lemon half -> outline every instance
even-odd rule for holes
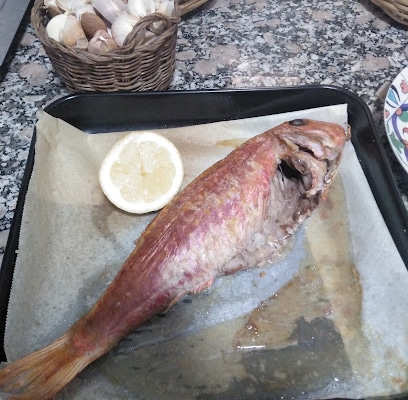
[[[117,207],[128,212],[140,214],[159,210],[169,203],[180,189],[183,181],[184,171],[181,155],[175,145],[169,140],[163,136],[154,132],[145,131],[141,132],[132,132],[117,142],[107,154],[102,162],[99,173],[99,180],[101,188],[108,199]]]

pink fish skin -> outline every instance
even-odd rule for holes
[[[87,365],[107,352],[122,338],[156,314],[165,311],[187,293],[197,293],[210,286],[217,276],[275,261],[284,255],[291,237],[297,228],[319,203],[336,173],[343,147],[349,137],[345,129],[335,124],[303,119],[298,119],[280,125],[249,140],[201,174],[171,201],[148,226],[137,242],[136,246],[106,291],[90,311],[74,324],[63,336],[44,348],[4,367],[0,372],[0,387],[10,394],[10,399],[51,399]]]

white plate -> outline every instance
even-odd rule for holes
[[[408,67],[400,72],[391,85],[387,94],[384,106],[384,113],[385,127],[388,139],[392,149],[398,160],[408,174]]]

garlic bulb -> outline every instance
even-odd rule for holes
[[[44,6],[48,13],[51,18],[62,13],[63,11],[61,10],[56,2],[56,0],[44,0]]]
[[[132,30],[133,28],[140,19],[139,17],[129,14],[125,13],[120,15],[116,18],[112,24],[111,29],[112,36],[116,43],[120,46],[122,46],[127,36]]]
[[[46,31],[49,38],[53,39],[58,42],[62,42],[62,36],[64,28],[68,15],[69,14],[59,14],[52,18],[51,18],[46,27]]]
[[[93,38],[97,31],[98,31],[102,30],[107,31],[107,27],[103,19],[94,13],[89,12],[85,12],[82,16],[80,20],[81,25],[83,30],[84,31],[87,38],[89,39]]]
[[[146,16],[146,15],[154,13],[156,9],[155,2],[154,0],[128,0],[127,6],[126,9],[129,14],[136,16],[140,18]]]
[[[47,24],[46,31],[49,37],[68,46],[71,46],[79,48],[86,48],[88,42],[86,38],[85,34],[79,22],[76,17],[67,13],[63,13],[65,14],[60,14],[52,18]]]
[[[83,6],[88,3],[92,0],[56,0],[57,5],[58,3],[59,8],[65,11],[73,12],[77,9]]]
[[[174,1],[172,0],[161,0],[157,6],[157,10],[156,11],[168,17],[170,17],[173,15],[174,11]]]
[[[103,54],[111,50],[118,48],[118,46],[114,40],[109,34],[109,33],[104,30],[101,30],[96,32],[94,36],[90,41],[88,45],[88,51],[93,54]]]
[[[64,28],[62,36],[62,43],[67,46],[79,48],[86,49],[88,44],[88,41],[80,23],[76,17],[72,15],[68,15]]]
[[[92,5],[105,19],[111,23],[120,15],[126,11],[126,7],[125,3],[121,0],[92,0]]]
[[[82,15],[85,13],[89,13],[96,14],[92,4],[88,3],[90,4],[85,4],[75,9],[75,15],[79,21],[80,20],[81,20]]]
[[[172,0],[156,0],[156,5],[157,7],[156,12],[160,13],[161,14],[170,18],[173,16],[174,10],[174,1]],[[159,35],[165,30],[166,26],[165,22],[163,20],[159,21],[154,21],[150,28],[156,35]]]

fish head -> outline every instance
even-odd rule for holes
[[[346,141],[351,139],[350,127],[343,128],[338,124],[308,119],[296,119],[281,125],[286,129],[279,135],[281,139],[288,141],[302,149],[311,152],[318,160],[326,159],[330,161],[335,160],[342,151]]]
[[[337,173],[343,149],[346,141],[351,139],[350,127],[344,127],[334,123],[308,119],[296,119],[284,123],[274,129],[274,133],[278,136],[279,140],[285,143],[287,148],[281,159],[298,171],[302,176],[305,186],[306,193],[310,195],[320,192],[324,195],[326,189],[330,184]]]

